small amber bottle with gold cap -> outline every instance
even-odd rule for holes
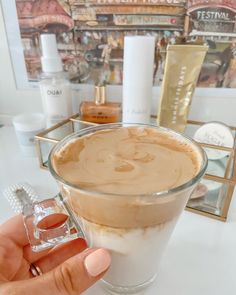
[[[121,103],[115,102],[107,102],[106,99],[106,86],[103,84],[99,84],[95,86],[95,91],[94,102],[89,101],[85,101],[80,104],[80,119],[84,121],[102,124],[119,122],[121,118]]]

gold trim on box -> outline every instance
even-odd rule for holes
[[[202,143],[198,143],[203,147],[205,147],[215,149],[222,150],[230,152],[229,158],[225,169],[224,177],[209,174],[205,173],[204,179],[220,182],[227,185],[227,190],[222,209],[221,210],[221,214],[219,215],[208,212],[194,208],[190,207],[187,203],[186,210],[195,213],[212,218],[222,221],[226,221],[235,186],[236,182],[236,152],[235,154],[236,148],[236,136],[234,133],[234,146],[231,148],[214,145]],[[188,124],[197,125],[202,125],[206,123],[204,122],[190,121],[189,119]],[[236,131],[236,127],[231,126],[227,126],[232,130],[230,131]],[[232,172],[230,177],[229,175],[230,171],[230,167],[232,164]]]
[[[230,154],[226,164],[224,176],[220,176],[209,174],[205,174],[204,179],[212,181],[219,182],[226,185],[227,190],[223,200],[223,205],[219,214],[212,213],[206,210],[195,208],[187,204],[186,209],[188,211],[219,220],[222,221],[226,221],[231,200],[236,182],[236,127],[232,126],[228,126],[235,134],[234,146],[231,148],[214,145],[211,144],[199,143],[202,147],[205,147],[224,151],[228,151]],[[55,144],[61,140],[55,138],[47,137],[47,134],[57,129],[58,129],[71,122],[73,131],[74,133],[76,123],[81,123],[85,125],[92,126],[98,125],[97,123],[93,123],[82,120],[80,120],[79,114],[77,114],[41,132],[35,136],[35,140],[37,153],[40,167],[47,170],[47,161],[48,160],[44,161],[44,156],[41,147],[41,142],[47,142],[51,144]],[[188,125],[200,126],[206,123],[200,121],[188,120]],[[156,116],[151,116],[151,120],[156,120]],[[218,196],[219,199],[219,193]]]

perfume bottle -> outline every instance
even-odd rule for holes
[[[41,59],[42,67],[42,73],[40,79],[39,85],[42,99],[44,112],[46,116],[47,123],[47,127],[50,127],[55,124],[61,121],[66,119],[72,115],[72,97],[70,81],[69,81],[67,73],[63,71],[61,59],[58,52],[55,34],[41,34],[42,55]]]
[[[106,102],[106,86],[102,84],[103,85],[96,85],[95,88],[95,93],[94,102],[86,101],[82,102],[80,105],[80,118],[85,121],[102,124],[109,123],[115,123],[120,121],[121,113],[121,103],[113,102]]]

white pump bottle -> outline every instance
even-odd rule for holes
[[[55,34],[42,34],[41,36],[42,58],[41,56],[42,71],[41,78],[39,83],[43,105],[44,112],[46,116],[47,122],[47,127],[50,127],[56,124],[72,115],[72,97],[71,86],[68,77],[67,73],[63,71],[62,63],[57,47],[56,38]]]

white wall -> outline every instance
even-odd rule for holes
[[[31,112],[32,111],[38,111],[42,110],[41,102],[39,93],[37,90],[33,90],[21,91],[16,89],[12,68],[10,56],[8,49],[8,47],[2,11],[0,8],[0,114],[7,117],[8,116],[27,111]]]
[[[17,90],[15,84],[9,51],[7,41],[2,11],[0,8],[0,122],[5,121],[14,115],[23,112],[43,111],[39,92],[37,89],[31,90]],[[190,112],[190,118],[195,120],[208,121],[214,120],[223,121],[227,124],[236,125],[236,89],[197,89],[192,104]],[[80,86],[79,97],[79,100],[77,92],[75,97],[74,108],[77,112],[79,101],[83,99],[91,99],[93,96],[93,87]],[[122,94],[122,90],[120,86],[112,87],[108,88],[108,97],[112,100],[121,100]],[[155,115],[158,103],[159,90],[155,88],[153,90],[152,113]]]

